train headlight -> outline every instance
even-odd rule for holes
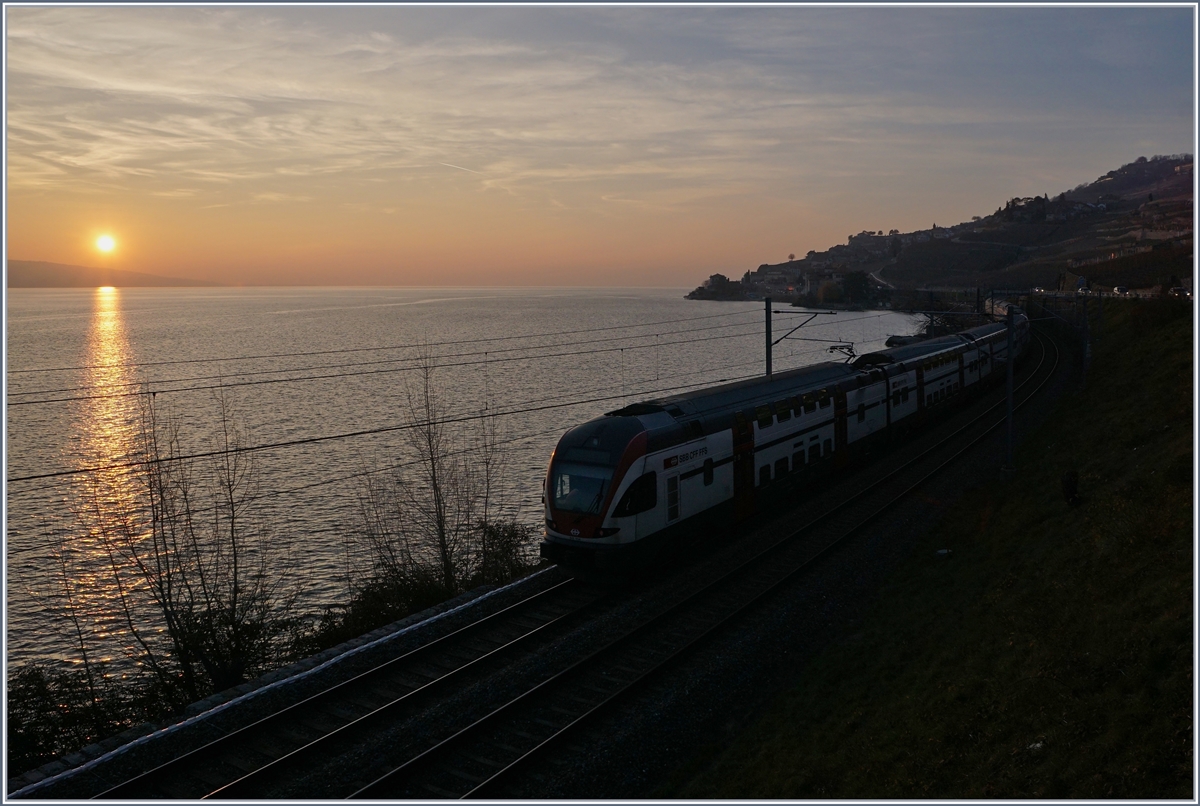
[[[620,531],[620,527],[613,527],[609,528],[603,528],[597,529],[596,534],[597,538],[612,536]]]

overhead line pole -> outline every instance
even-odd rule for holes
[[[765,305],[765,373],[767,378],[771,378],[772,372],[772,310],[771,306],[772,300],[769,296],[764,299]]]
[[[1014,399],[1015,327],[1015,314],[1013,305],[1009,304],[1007,311],[1007,368],[1006,372],[1007,389],[1006,398],[1007,420],[1006,459],[1006,470],[1014,470],[1013,457],[1014,429],[1013,411],[1014,407]]]

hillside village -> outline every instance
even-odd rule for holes
[[[689,295],[690,299],[751,300],[767,297],[799,304],[850,305],[885,302],[892,290],[922,288],[1025,288],[1070,289],[1122,285],[1162,292],[1181,286],[1192,289],[1193,156],[1189,155],[1144,157],[1056,197],[1042,196],[1010,199],[992,214],[951,226],[911,232],[864,231],[831,248],[775,264],[763,264],[736,280],[717,273]]]

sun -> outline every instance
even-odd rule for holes
[[[96,242],[96,247],[102,252],[109,253],[115,248],[115,241],[110,235],[101,235]]]

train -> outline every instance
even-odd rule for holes
[[[865,458],[875,447],[947,414],[989,383],[1003,380],[1009,357],[1007,323],[995,321],[954,334],[866,353],[846,363],[826,362],[764,376],[634,403],[571,428],[557,441],[543,484],[545,527],[540,556],[583,575],[621,577],[654,568],[665,547],[686,536],[737,523],[755,516],[772,491],[786,489],[789,496]],[[1024,353],[1030,341],[1029,318],[1013,305],[1014,361]],[[1007,303],[994,303],[990,313],[1007,317]]]

